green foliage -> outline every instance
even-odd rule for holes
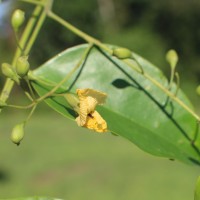
[[[169,100],[167,96],[157,87],[141,75],[131,69],[121,61],[94,47],[90,52],[86,59],[80,67],[62,86],[57,92],[74,92],[78,88],[91,88],[108,93],[108,99],[106,104],[98,108],[98,110],[108,124],[108,129],[113,133],[119,135],[128,139],[144,150],[154,155],[167,157],[197,164],[200,162],[199,148],[194,145],[194,141],[197,129],[196,119],[178,104]],[[35,79],[42,80],[47,83],[57,84],[64,79],[79,61],[87,46],[83,45],[65,51],[52,59],[34,71]],[[51,107],[63,115],[74,120],[77,115],[63,97],[53,97],[45,100]],[[148,73],[161,84],[167,87],[168,82],[161,72],[150,63],[134,53],[132,55],[141,66],[146,73]],[[50,91],[50,87],[36,80],[33,85],[41,96]],[[192,106],[180,89],[177,96],[190,107]],[[172,91],[176,91],[176,85],[173,85]]]

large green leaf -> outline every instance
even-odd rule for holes
[[[199,147],[196,141],[194,146],[192,142],[197,130],[197,124],[195,119],[176,102],[170,101],[166,104],[167,96],[160,89],[131,68],[123,62],[115,57],[109,55],[95,47],[93,47],[85,61],[77,71],[71,76],[69,80],[64,83],[59,91],[69,90],[75,94],[76,88],[91,88],[102,91],[108,94],[108,98],[106,104],[98,107],[98,111],[107,122],[110,131],[129,140],[145,151],[154,155],[177,159],[185,162],[200,164],[200,156]],[[32,73],[41,80],[52,83],[58,83],[70,72],[79,61],[88,46],[89,45],[82,45],[68,49],[47,62]],[[133,53],[134,58],[142,66],[143,70],[164,86],[167,87],[168,82],[160,70],[138,55]],[[63,115],[74,120],[76,115],[63,97],[55,97],[45,101],[51,107]],[[38,93],[42,95],[49,91],[50,87],[35,80],[32,84]],[[187,105],[191,108],[191,104],[180,89],[177,96]],[[177,87],[174,84],[173,91]]]

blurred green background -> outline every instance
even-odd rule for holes
[[[199,168],[185,165],[176,161],[170,161],[166,159],[154,157],[143,152],[129,142],[119,137],[115,137],[109,134],[97,134],[78,127],[74,123],[52,111],[43,104],[35,114],[26,128],[26,136],[21,145],[17,147],[11,143],[9,138],[12,127],[26,117],[27,113],[14,110],[6,110],[1,113],[0,118],[0,199],[23,196],[40,195],[53,196],[65,199],[76,200],[92,199],[119,200],[123,199],[128,200],[136,199],[141,200],[153,200],[157,199],[184,200],[192,199],[195,182],[199,173]],[[196,0],[174,0],[162,1],[156,0],[152,1],[142,0],[67,0],[55,1],[53,9],[56,13],[82,30],[106,43],[110,43],[127,47],[149,60],[161,69],[168,77],[169,68],[165,60],[165,53],[172,48],[178,52],[180,59],[178,68],[181,78],[181,86],[194,104],[197,110],[200,110],[198,104],[199,100],[194,90],[200,81],[200,55],[200,28],[199,24],[200,18],[200,2]],[[64,49],[85,42],[48,18],[44,25],[30,55],[30,61],[33,68],[38,66]],[[18,4],[14,1],[3,1],[0,5],[0,63],[11,61],[16,46],[11,28],[9,24],[10,14],[15,7],[27,10],[27,18],[34,7],[23,3]],[[20,90],[16,88],[13,93],[15,103],[21,103]],[[0,90],[3,86],[4,77],[0,79]]]

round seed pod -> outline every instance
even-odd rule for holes
[[[170,64],[171,68],[175,68],[177,64],[178,60],[178,56],[175,50],[172,49],[168,51],[166,55],[166,59],[169,64]]]
[[[10,64],[6,63],[2,63],[1,68],[3,75],[7,77],[8,78],[10,78],[18,83],[19,83],[19,77],[18,79],[17,75],[12,68],[12,66]]]
[[[13,129],[12,130],[11,137],[11,141],[16,144],[19,145],[22,140],[24,137],[24,124],[25,126],[24,122],[22,123],[15,125]]]
[[[28,72],[30,68],[30,65],[28,61],[28,56],[22,56],[18,58],[16,65],[16,69],[15,69],[17,74],[22,78],[27,75]]]
[[[20,10],[21,9],[16,9],[12,15],[11,20],[12,28],[13,26],[14,30],[18,30],[19,27],[23,24],[25,19],[25,15],[24,11]]]
[[[115,56],[119,58],[120,59],[125,59],[133,57],[132,56],[131,51],[129,49],[125,48],[117,48],[113,50],[113,56]]]
[[[12,78],[14,74],[14,70],[13,72],[11,65],[7,63],[2,63],[1,69],[4,76],[5,75],[7,77]]]

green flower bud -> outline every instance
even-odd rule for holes
[[[11,77],[13,76],[14,72],[12,69],[11,65],[7,63],[3,63],[1,67],[1,69],[4,76],[5,74],[5,76],[10,78]]]
[[[1,68],[3,75],[4,75],[8,78],[10,78],[17,82],[19,85],[19,79],[17,75],[12,68],[10,64],[7,63],[3,63],[1,67]]]
[[[194,200],[200,200],[200,176],[199,176],[196,183],[195,193]]]
[[[176,66],[178,61],[178,56],[175,50],[169,50],[166,55],[166,59],[169,64],[170,64],[171,68],[173,68],[173,70]]]
[[[129,49],[125,48],[117,48],[113,50],[113,56],[115,56],[119,58],[120,59],[125,59],[133,57],[132,56],[131,51]]]
[[[23,11],[19,9],[17,9],[17,11],[16,9],[12,15],[11,21],[12,27],[15,29],[13,30],[18,30],[18,29],[23,23],[25,19],[25,15],[24,11]]]
[[[200,94],[200,84],[196,89],[196,92],[199,96]]]
[[[24,127],[25,123],[24,122],[16,125],[15,125],[13,129],[11,134],[11,138],[12,142],[18,145],[19,145],[22,140],[24,137]]]
[[[29,70],[30,66],[28,60],[28,56],[22,56],[18,58],[16,65],[16,73],[21,77],[22,77],[26,76]]]

